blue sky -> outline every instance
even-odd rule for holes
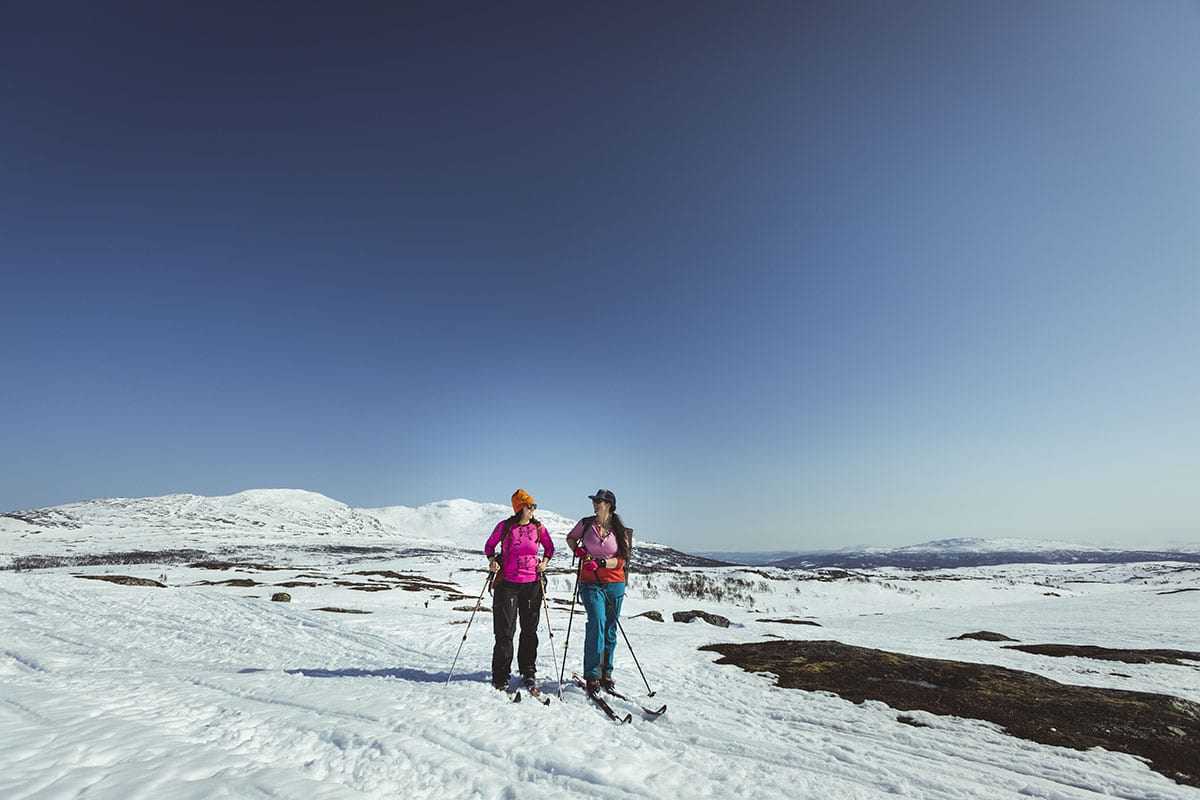
[[[455,497],[502,503],[520,485],[555,512],[584,515],[593,489],[610,487],[637,534],[689,550],[833,548],[853,544],[904,544],[954,536],[1013,536],[1129,544],[1199,541],[1200,351],[1200,6],[1192,2],[623,3],[613,4],[25,3],[0,30],[0,266],[3,270],[0,509],[13,510],[92,498],[283,487],[315,490],[356,506],[415,505]]]

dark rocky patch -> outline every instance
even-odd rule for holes
[[[1200,589],[1196,588],[1183,588],[1179,589],[1171,590],[1159,592],[1156,594],[1162,595],[1166,595],[1183,593],[1188,592],[1200,591]]]
[[[78,520],[66,513],[55,509],[31,509],[0,514],[0,517],[4,517],[18,520],[28,524],[49,527],[58,527],[70,529],[82,529],[82,524]]]
[[[806,625],[820,627],[822,626],[818,623],[812,620],[794,619],[778,619],[762,618],[757,620],[758,622],[767,623],[789,624],[800,625]]]
[[[451,592],[459,590],[459,585],[444,582],[434,581],[417,573],[400,573],[389,570],[377,570],[375,571],[363,571],[353,572],[348,574],[372,577],[381,577],[393,581],[398,584],[397,588],[407,591],[442,591]]]
[[[730,626],[730,621],[726,618],[722,616],[701,611],[695,610],[691,611],[674,612],[672,616],[675,622],[684,623],[690,622],[695,619],[699,618],[710,624],[718,627],[727,628]]]
[[[654,610],[650,610],[636,616],[632,618],[645,617],[657,622],[664,622],[664,618],[661,612]]]
[[[336,613],[353,614],[369,614],[373,612],[362,610],[341,608],[339,607],[320,607],[313,610]]]
[[[291,602],[291,594],[284,592],[277,592],[272,595],[271,601],[276,602]]]
[[[973,640],[990,641],[994,642],[999,641],[1020,641],[1002,634],[989,631],[979,631],[971,633],[967,633],[954,637],[949,637],[949,640]]]
[[[736,566],[730,562],[690,554],[667,547],[650,547],[639,549],[635,539],[633,554],[634,561],[633,566],[639,574],[644,574],[676,571],[676,568],[713,567]]]
[[[248,578],[241,579],[230,579],[219,581],[196,581],[190,585],[223,585],[239,587],[249,587],[262,585],[261,583]]]
[[[75,577],[82,579],[96,580],[131,586],[145,586],[162,588],[166,588],[165,584],[161,583],[156,580],[119,575],[76,575]]]
[[[310,588],[318,587],[325,584],[306,581],[296,580],[291,581],[287,581],[274,584],[276,586],[287,588],[295,588],[299,587]]]
[[[374,555],[394,553],[406,555],[413,554],[419,554],[424,551],[408,551],[380,546],[332,545],[318,546],[305,548],[306,552],[327,553],[341,555]]]
[[[909,715],[899,715],[897,718],[897,722],[919,728],[930,727],[928,723],[922,722]]]
[[[1200,786],[1196,755],[1200,744],[1200,704],[1164,695],[1061,684],[1041,676],[994,666],[924,658],[842,644],[834,641],[791,641],[709,645],[699,649],[723,654],[717,663],[735,664],[749,671],[775,673],[780,687],[835,693],[851,702],[879,701],[899,710],[921,710],[936,714],[986,720],[1002,727],[1008,734],[1044,744],[1083,750],[1096,746],[1146,759],[1153,769],[1182,784]]]
[[[258,563],[242,562],[233,562],[213,560],[188,564],[187,566],[191,568],[226,571],[231,569],[242,570],[267,571],[275,571],[288,569],[288,567],[281,567]]]
[[[1018,650],[1029,653],[1057,657],[1074,657],[1142,664],[1158,663],[1180,666],[1194,666],[1189,664],[1183,664],[1182,660],[1200,662],[1200,652],[1196,652],[1162,649],[1114,649],[1095,646],[1059,644],[1035,644],[1033,645],[1011,645],[1004,648]]]
[[[109,566],[144,564],[175,564],[197,559],[206,555],[201,551],[184,549],[159,551],[135,551],[73,556],[24,556],[15,558],[5,569],[20,571],[65,567]]]

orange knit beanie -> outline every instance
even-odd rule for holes
[[[518,513],[527,505],[531,506],[536,504],[532,496],[522,489],[518,489],[511,497],[514,513]]]

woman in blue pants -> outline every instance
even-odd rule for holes
[[[630,555],[632,530],[625,527],[616,511],[616,497],[610,490],[601,489],[589,497],[593,504],[594,515],[581,519],[567,536],[567,544],[582,561],[579,577],[579,595],[587,614],[584,649],[584,675],[589,693],[602,688],[613,689],[614,654],[617,640],[618,622],[626,584],[625,568]]]

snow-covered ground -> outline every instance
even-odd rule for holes
[[[238,548],[272,570],[243,567],[223,571],[163,562],[0,571],[0,798],[574,798],[1096,798],[1200,798],[1200,790],[1175,784],[1128,755],[1052,748],[1007,736],[986,722],[922,715],[929,728],[899,724],[895,711],[879,703],[852,704],[833,695],[776,688],[771,677],[713,663],[718,655],[696,649],[708,643],[760,641],[768,637],[826,639],[926,656],[998,664],[1077,684],[1157,692],[1200,701],[1200,669],[1190,666],[1119,664],[1031,655],[992,643],[948,638],[984,628],[1030,643],[1075,643],[1116,647],[1200,649],[1200,590],[1200,576],[1196,565],[1157,564],[993,567],[920,574],[881,569],[853,580],[801,580],[784,570],[699,569],[716,583],[745,579],[742,606],[678,596],[665,572],[632,578],[622,623],[654,695],[653,700],[622,641],[616,677],[625,693],[670,710],[654,721],[635,712],[632,725],[613,725],[571,684],[556,692],[573,580],[565,571],[551,577],[553,648],[543,625],[538,667],[553,701],[512,703],[488,686],[491,645],[490,615],[482,611],[463,635],[483,583],[482,558],[455,550],[406,556],[339,552],[336,546],[386,543],[402,550],[396,525],[412,540],[477,548],[506,510],[458,500],[421,509],[353,510],[301,495],[260,497],[253,503],[175,495],[173,518],[159,502],[125,501],[63,512],[79,527],[53,527],[10,518],[0,521],[0,566],[19,556],[111,551]],[[458,585],[465,600],[437,587],[362,591],[363,585],[396,586],[385,570]],[[732,627],[671,622],[671,612],[696,609],[725,615]],[[118,585],[75,576],[107,574],[166,580],[166,588]],[[580,667],[583,617],[574,618],[566,674]],[[761,621],[786,617],[818,621],[822,628]],[[187,504],[220,521],[196,524]],[[202,582],[252,579],[254,587]],[[275,591],[289,591],[291,603],[270,602]],[[368,614],[330,613],[321,607],[361,610]],[[463,646],[451,681],[446,681],[459,644]],[[662,611],[665,623],[636,615]],[[561,545],[563,519],[550,527]]]

